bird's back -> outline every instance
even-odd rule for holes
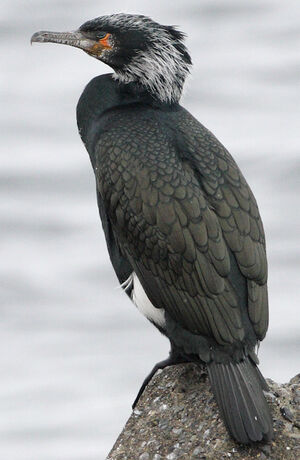
[[[257,339],[264,336],[267,325],[266,262],[263,230],[255,199],[241,172],[228,152],[208,130],[178,104],[157,107],[148,101],[124,92],[109,74],[92,80],[80,99],[78,107],[78,123],[81,134],[90,154],[96,175],[97,187],[113,225],[117,230],[116,238],[129,248],[132,240],[132,248],[127,250],[137,252],[138,257],[152,258],[149,251],[150,244],[142,229],[147,226],[157,229],[156,239],[163,236],[175,254],[183,239],[190,252],[200,248],[196,237],[204,232],[208,233],[209,245],[199,250],[203,272],[213,267],[213,273],[199,283],[198,293],[188,280],[190,273],[184,275],[180,285],[189,291],[193,304],[195,296],[204,292],[208,296],[218,295],[226,283],[225,291],[232,292],[236,299],[228,309],[228,314],[237,321],[233,326],[225,317],[226,331],[222,326],[223,318],[219,320],[220,327],[212,331],[212,326],[196,328],[194,318],[172,311],[173,316],[191,330],[213,335],[219,343],[247,340],[253,348]],[[166,216],[174,212],[174,205],[180,227],[174,237],[169,232]],[[182,223],[186,217],[192,217],[200,205],[202,213],[188,229]],[[170,276],[177,279],[181,274],[176,272],[175,256],[169,260]],[[158,298],[155,303],[165,305],[167,300]],[[149,290],[150,297],[154,297],[153,290]],[[136,244],[139,236],[144,241]],[[82,120],[87,123],[82,129]],[[161,264],[166,263],[161,255]],[[123,222],[118,226],[117,218]],[[223,256],[215,255],[219,252],[223,252]],[[207,228],[202,230],[203,221]],[[87,106],[86,101],[94,106]],[[216,316],[213,321],[218,323]]]

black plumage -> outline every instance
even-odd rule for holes
[[[111,261],[120,282],[137,306],[170,341],[171,351],[168,359],[157,364],[145,381],[137,398],[157,368],[183,361],[191,361],[207,366],[210,382],[222,415],[231,434],[237,441],[245,443],[273,439],[272,420],[263,392],[267,386],[257,367],[256,346],[265,336],[268,325],[267,268],[264,231],[255,198],[237,165],[229,153],[213,135],[179,104],[183,84],[192,62],[183,41],[184,35],[173,27],[161,25],[143,16],[118,14],[90,20],[73,33],[40,32],[34,35],[31,41],[64,43],[81,48],[89,54],[109,64],[116,72],[94,78],[86,87],[76,108],[79,132],[90,156],[96,179],[98,205]]]

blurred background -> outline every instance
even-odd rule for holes
[[[261,369],[264,375],[280,382],[286,382],[299,371],[299,263],[300,123],[300,4],[298,0],[174,0],[170,3],[159,0],[113,0],[109,2],[88,0],[1,0],[0,10],[1,88],[0,225],[1,245],[0,274],[1,292],[0,321],[1,334],[0,381],[0,458],[7,460],[97,460],[105,458],[131,411],[131,405],[143,379],[155,363],[168,355],[168,342],[139,314],[120,289],[109,262],[96,205],[94,178],[87,154],[77,132],[75,113],[76,103],[85,85],[96,75],[111,71],[106,66],[76,49],[52,45],[29,45],[31,35],[38,30],[73,30],[88,19],[116,12],[140,13],[152,16],[158,22],[177,25],[188,34],[187,43],[193,57],[194,67],[182,103],[225,144],[238,163],[256,195],[265,225],[269,258],[270,330],[260,349]]]

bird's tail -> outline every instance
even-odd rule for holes
[[[267,390],[267,385],[262,375],[254,364],[248,358],[238,363],[231,362],[227,363],[217,363],[213,362],[208,365],[208,373],[213,392],[226,425],[230,433],[237,442],[244,443],[249,443],[262,440],[269,441],[273,439],[273,426],[272,419],[268,405],[262,390]]]

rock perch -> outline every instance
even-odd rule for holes
[[[299,418],[300,396],[300,373],[287,384],[280,385],[271,380],[267,380],[271,390],[266,395],[271,408],[274,422],[275,440],[269,444],[260,443],[254,446],[240,445],[236,443],[230,438],[220,417],[216,404],[212,395],[206,373],[193,364],[181,364],[158,371],[147,387],[136,408],[130,417],[108,456],[106,460],[146,460],[205,459],[209,460],[238,459],[300,460],[300,422]]]

